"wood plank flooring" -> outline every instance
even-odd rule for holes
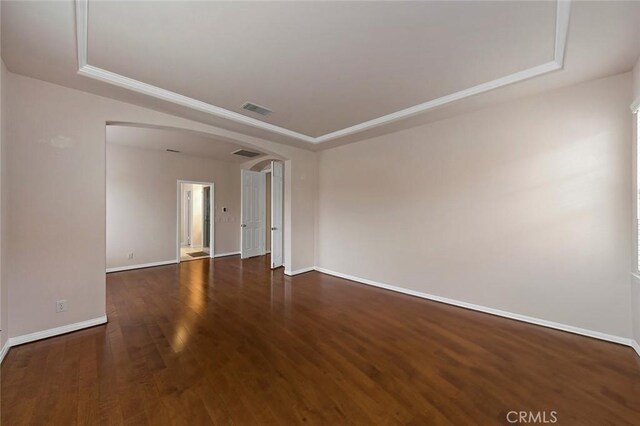
[[[100,425],[141,424],[168,425],[355,424],[470,425],[507,424],[507,413],[514,411],[556,412],[557,424],[594,425],[640,424],[640,360],[630,348],[386,291],[313,272],[289,278],[280,271],[269,271],[267,257],[246,260],[232,257],[109,274],[107,278],[108,324],[10,349],[1,369],[1,425]]]

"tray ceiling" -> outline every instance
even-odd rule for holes
[[[569,15],[568,2],[137,2],[91,2],[77,0],[76,17],[79,69],[80,74],[237,122],[316,144],[402,119],[466,97],[562,68]],[[273,110],[268,116],[258,116],[240,108],[247,100]]]

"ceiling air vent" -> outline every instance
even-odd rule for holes
[[[245,110],[249,111],[265,116],[273,112],[267,108],[248,102],[244,103],[241,108]]]
[[[252,158],[263,154],[260,153],[242,149],[232,152],[232,154],[244,157],[251,158]]]
[[[167,152],[175,153],[179,153],[182,151],[171,149],[166,149]]]

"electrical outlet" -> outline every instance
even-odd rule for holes
[[[60,300],[56,302],[56,312],[58,313],[67,311],[67,301],[65,300]]]
[[[134,258],[134,254],[133,252],[128,254],[128,259],[132,259]]]

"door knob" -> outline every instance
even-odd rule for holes
[[[278,229],[276,227],[272,227],[271,230],[274,231]]]
[[[240,226],[244,228],[245,226],[246,228],[246,224],[241,224]]]

